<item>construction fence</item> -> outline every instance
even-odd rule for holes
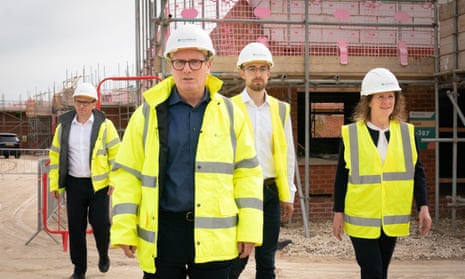
[[[0,176],[11,175],[18,175],[16,176],[28,175],[35,176],[37,185],[37,224],[35,232],[27,241],[24,245],[28,245],[40,232],[46,232],[58,245],[59,241],[52,236],[56,234],[61,235],[63,248],[66,253],[68,245],[68,232],[67,225],[65,196],[61,194],[60,199],[56,200],[49,191],[49,176],[48,178],[49,168],[48,149],[14,149],[13,151],[20,156],[11,156],[8,158],[0,158]],[[3,154],[4,149],[0,149],[0,154]],[[8,151],[12,151],[10,148]]]

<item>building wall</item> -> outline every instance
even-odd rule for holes
[[[333,213],[332,209],[333,203],[333,191],[337,160],[321,160],[310,158],[309,173],[310,174],[308,204],[309,202],[308,218],[311,220],[328,220],[332,219]],[[419,111],[426,112],[435,110],[434,87],[432,86],[414,86],[407,88],[404,92],[404,96],[406,97],[407,111]],[[425,170],[427,179],[427,192],[429,205],[431,214],[434,215],[435,209],[435,150],[431,149],[421,149],[419,156]],[[292,121],[294,128],[294,139],[298,138],[296,126],[297,120],[297,98],[296,89],[292,89],[289,95],[287,88],[273,88],[268,91],[272,95],[291,104]],[[439,212],[440,216],[449,216],[451,213],[451,208],[446,205],[449,201],[444,196],[440,197]],[[305,170],[304,157],[298,158],[299,164],[299,169],[302,192],[305,194],[304,176]],[[301,220],[302,214],[300,203],[301,197],[297,195],[295,199],[295,212],[293,218],[296,221]],[[465,208],[458,208],[457,214],[465,214]],[[412,204],[412,215],[416,216],[415,206]]]

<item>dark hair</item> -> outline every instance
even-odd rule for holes
[[[352,115],[352,121],[367,121],[371,120],[370,117],[371,110],[369,105],[374,95],[368,95],[366,96],[362,96],[360,100],[357,104]],[[405,98],[401,92],[395,92],[395,103],[393,111],[389,118],[392,120],[405,121],[407,120],[406,105]]]

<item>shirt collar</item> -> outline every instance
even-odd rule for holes
[[[92,113],[89,119],[83,124],[91,123],[91,125],[94,121],[94,114]],[[77,112],[73,119],[72,124],[80,124],[77,120]]]
[[[176,104],[182,102],[184,103],[182,99],[181,99],[177,90],[176,86],[174,86],[168,99],[168,105],[171,106]],[[204,90],[204,94],[202,98],[200,103],[206,102],[210,100],[210,95],[207,87]]]
[[[253,104],[255,107],[255,104],[251,98],[250,97],[245,88],[244,89],[241,93],[243,102],[247,104]],[[266,104],[269,104],[269,98],[267,93],[265,90],[265,101],[262,106]]]

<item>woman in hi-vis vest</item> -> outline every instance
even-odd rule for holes
[[[366,73],[361,86],[361,98],[355,109],[353,116],[354,123],[342,126],[342,140],[339,150],[339,157],[335,181],[333,233],[336,238],[341,240],[344,233],[350,236],[357,262],[360,267],[362,279],[386,279],[389,265],[395,246],[397,237],[409,235],[412,204],[414,198],[418,210],[420,233],[423,237],[430,231],[432,222],[427,205],[425,172],[419,160],[413,125],[406,123],[405,101],[397,79],[390,71],[384,68],[375,68]]]

